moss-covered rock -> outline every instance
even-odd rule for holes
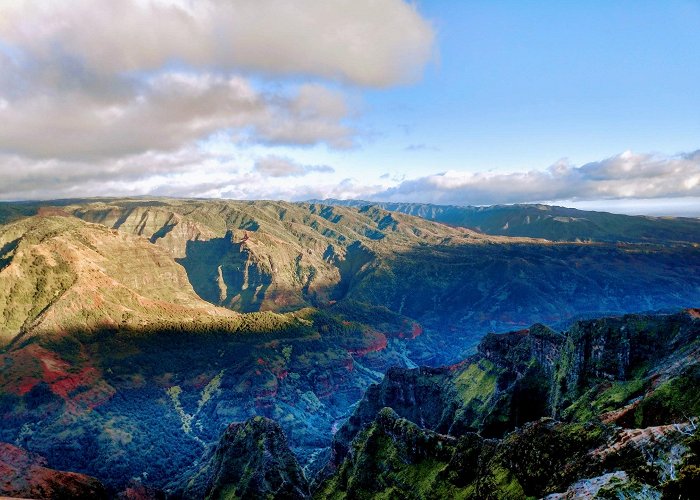
[[[229,499],[244,498],[301,499],[308,497],[309,493],[306,479],[295,457],[289,448],[283,431],[274,421],[261,417],[255,417],[243,423],[234,423],[227,428],[210,457],[205,463],[186,483],[182,494],[183,498]]]
[[[692,310],[674,315],[628,316],[579,322],[562,335],[538,325],[529,330],[484,337],[476,355],[456,365],[438,369],[391,370],[382,383],[371,387],[351,418],[336,434],[329,478],[323,483],[322,494],[338,492],[341,498],[361,492],[359,498],[382,498],[395,495],[411,498],[522,498],[531,497],[574,498],[583,491],[595,498],[658,498],[663,487],[666,496],[683,499],[696,486],[698,465],[698,407],[700,322]],[[409,480],[417,467],[423,470],[422,480]],[[438,449],[428,442],[445,443]],[[375,484],[368,477],[383,478]],[[398,428],[406,432],[391,433]]]

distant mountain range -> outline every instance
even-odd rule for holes
[[[489,330],[505,330],[541,321],[556,325],[581,316],[693,306],[700,293],[700,253],[696,233],[648,242],[623,243],[621,234],[615,242],[567,242],[528,237],[500,236],[430,221],[368,205],[358,208],[306,203],[140,199],[132,200],[70,200],[55,204],[5,204],[0,210],[8,218],[20,219],[0,230],[0,264],[7,266],[5,288],[3,337],[32,334],[44,322],[51,328],[71,328],[71,321],[58,326],[54,318],[90,311],[87,319],[76,318],[73,323],[84,328],[86,324],[162,326],[172,319],[177,323],[177,312],[157,312],[141,300],[127,311],[107,310],[135,297],[173,302],[183,309],[182,317],[192,317],[188,307],[199,308],[210,316],[260,311],[286,312],[305,307],[340,307],[352,303],[377,305],[421,323],[428,334],[412,349],[414,362],[432,364],[449,361],[471,347]],[[90,286],[99,297],[99,307],[78,307]],[[695,224],[700,228],[700,221],[649,219],[648,224]],[[47,267],[44,262],[46,253],[64,246],[59,260]],[[106,263],[89,272],[87,263],[99,258]],[[110,279],[123,285],[120,291],[106,286]],[[31,243],[38,237],[49,247],[43,249]],[[38,255],[13,250],[17,245],[26,247]],[[47,278],[31,274],[46,267]],[[41,293],[33,294],[37,283],[41,283]],[[132,297],[109,297],[118,292]],[[106,274],[104,287],[97,283]],[[80,219],[97,225],[81,225]],[[626,220],[648,219],[621,216]]]
[[[327,199],[312,202],[340,206],[362,207],[372,205],[391,211],[403,213],[450,225],[469,228],[493,235],[516,236],[542,238],[554,241],[660,242],[686,241],[700,243],[700,218],[634,216],[538,204],[526,204],[483,206],[465,206],[347,200]]]

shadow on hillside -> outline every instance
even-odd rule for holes
[[[224,306],[242,312],[258,311],[272,280],[271,272],[250,258],[250,252],[243,242],[235,242],[230,231],[224,237],[201,241],[187,241],[186,257],[176,259],[184,268],[195,291],[202,299],[214,304]]]
[[[12,254],[19,244],[21,238],[15,238],[17,239],[8,242],[3,245],[0,249],[0,270],[4,269],[12,260],[11,252]]]
[[[477,245],[414,247],[407,251],[394,254],[389,266],[392,272],[383,279],[357,284],[350,294],[356,300],[382,305],[406,315],[444,328],[499,331],[525,327],[533,323],[558,324],[582,315],[676,309],[697,306],[700,295],[700,251],[690,246],[665,247],[648,245],[580,244],[491,244]]]

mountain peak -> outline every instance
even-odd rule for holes
[[[244,422],[230,424],[222,435],[218,444],[208,460],[187,482],[184,491],[184,496],[210,499],[237,498],[265,498],[272,495],[276,498],[297,499],[309,498],[309,490],[307,481],[293,454],[289,449],[284,433],[276,421],[260,416],[256,416]]]

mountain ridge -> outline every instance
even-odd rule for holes
[[[700,399],[693,389],[700,381],[700,318],[696,309],[672,315],[605,318],[576,324],[562,336],[536,324],[529,331],[488,336],[479,346],[479,354],[460,364],[435,370],[391,370],[379,386],[371,386],[352,416],[334,437],[333,456],[316,492],[316,498],[381,497],[388,494],[417,498],[523,498],[527,497],[568,498],[572,495],[646,495],[650,497],[689,498],[697,477]],[[490,438],[486,419],[477,427],[456,425],[476,398],[498,399],[494,405],[480,407],[505,425]],[[469,377],[471,384],[466,393],[459,391],[460,377],[473,369],[494,373],[496,380],[485,384],[484,377]],[[562,377],[581,381],[567,386],[569,400],[550,398],[540,390],[547,387],[550,394],[556,393]],[[549,404],[519,421],[512,418],[536,401]],[[670,341],[661,353],[652,349],[660,335]],[[562,360],[572,355],[590,364],[572,365]],[[626,340],[631,351],[642,350],[635,359],[624,356]],[[517,392],[525,387],[526,393],[518,404]],[[532,373],[532,367],[543,364],[542,371]],[[559,352],[552,357],[552,344]],[[627,371],[619,372],[620,363]]]
[[[312,201],[333,205],[358,207],[377,206],[392,211],[408,214],[451,225],[471,228],[488,234],[536,237],[557,241],[603,241],[700,243],[700,218],[692,217],[650,216],[617,214],[600,211],[582,210],[560,206],[540,204],[525,204],[477,206],[442,205],[423,203],[325,199]]]
[[[0,260],[0,294],[4,319],[0,335],[3,344],[38,334],[55,335],[77,326],[84,330],[104,328],[134,328],[153,323],[204,321],[237,317],[236,313],[225,309],[218,309],[200,299],[191,287],[184,271],[156,246],[98,225],[92,225],[71,217],[53,215],[37,216],[0,227],[0,246],[3,250]]]

